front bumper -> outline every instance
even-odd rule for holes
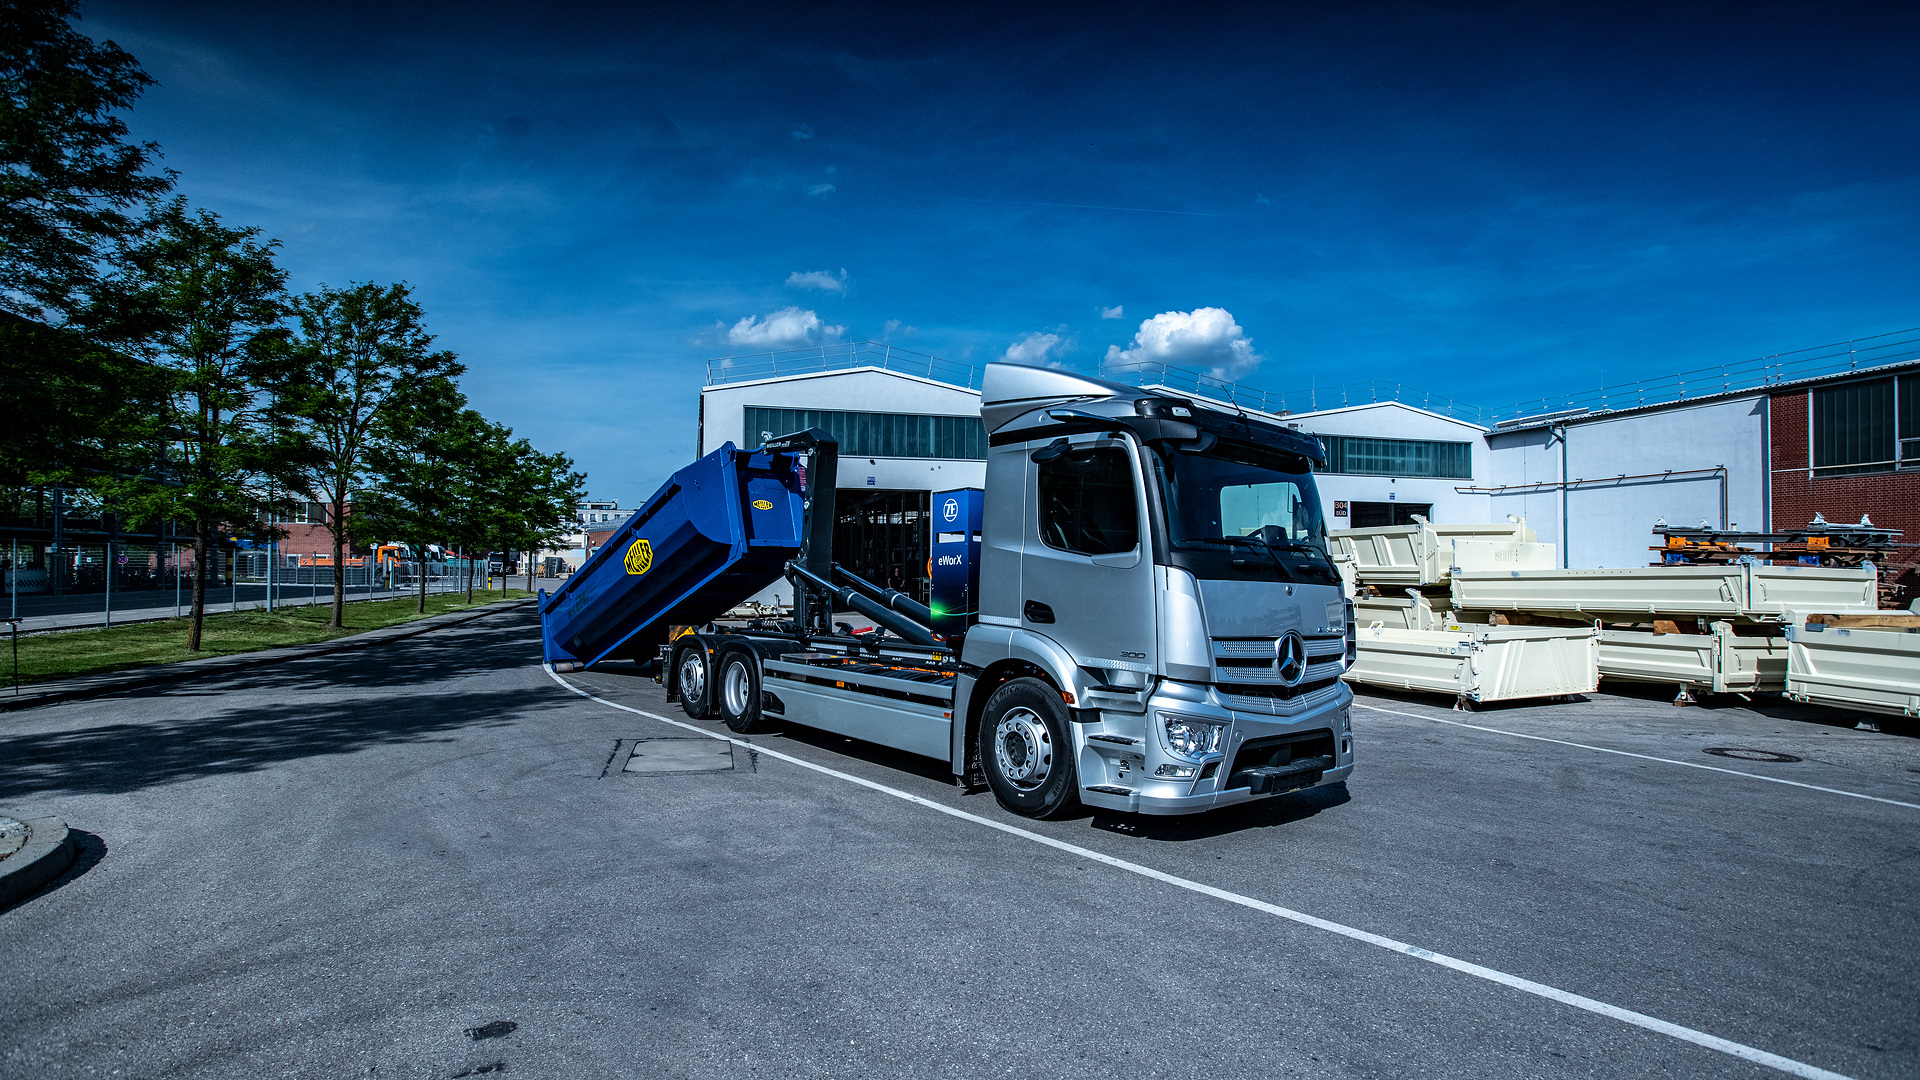
[[[1156,815],[1190,814],[1347,780],[1355,765],[1349,716],[1352,691],[1342,682],[1297,700],[1295,709],[1281,715],[1268,715],[1237,709],[1227,696],[1211,685],[1166,681],[1148,699],[1143,740],[1125,748],[1102,737],[1110,728],[1137,734],[1139,717],[1128,717],[1116,724],[1104,720],[1099,727],[1078,725],[1082,802],[1094,807]],[[1244,783],[1236,784],[1232,768],[1241,749],[1250,741],[1300,735],[1320,731],[1330,734],[1333,763],[1309,783],[1278,785],[1278,789],[1258,794]],[[1162,744],[1157,713],[1164,711],[1227,725],[1221,751],[1197,762],[1173,756]],[[1160,764],[1198,765],[1201,776],[1190,779],[1163,779],[1153,775]]]

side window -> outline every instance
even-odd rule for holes
[[[1138,544],[1138,517],[1131,459],[1125,450],[1115,447],[1098,447],[1071,451],[1038,466],[1039,525],[1042,539],[1049,547],[1086,555],[1116,554],[1133,550]]]

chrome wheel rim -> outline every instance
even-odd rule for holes
[[[682,700],[696,700],[704,696],[705,670],[705,658],[695,649],[686,653],[681,660],[679,676]]]
[[[1045,723],[1034,711],[1019,706],[1006,714],[997,724],[994,735],[994,749],[997,767],[1002,776],[1017,788],[1028,790],[1042,786],[1053,770],[1055,748]]]
[[[728,715],[737,717],[746,715],[749,701],[750,681],[745,661],[733,661],[727,665],[723,678],[723,697]]]

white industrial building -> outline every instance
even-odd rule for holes
[[[1603,568],[1646,565],[1651,559],[1652,530],[1661,520],[1675,527],[1705,524],[1720,529],[1770,530],[1768,395],[1748,393],[1593,414],[1580,411],[1499,424],[1488,434],[1489,469],[1479,472],[1492,521],[1508,514],[1524,517],[1542,540],[1558,545],[1562,566]]]
[[[1721,392],[1687,398],[1698,373],[1636,391],[1632,401],[1595,392],[1593,407],[1546,410],[1489,425],[1481,409],[1385,387],[1374,401],[1374,389],[1322,391],[1302,402],[1254,391],[1196,372],[1156,365],[1110,376],[1261,415],[1321,437],[1329,457],[1318,484],[1329,529],[1403,524],[1416,514],[1442,523],[1483,523],[1523,517],[1571,568],[1647,565],[1656,524],[1770,531],[1775,501],[1769,402],[1796,375],[1819,373],[1816,382],[1847,378],[1857,355],[1844,350],[1739,371],[1745,390],[1723,369]],[[928,496],[934,491],[983,485],[986,440],[979,418],[979,369],[869,342],[712,362],[700,401],[700,451],[706,454],[728,440],[745,447],[799,428],[822,426],[841,438],[840,520],[835,549],[857,573],[925,595]],[[1875,362],[1910,361],[1916,341],[1903,339],[1877,347]],[[1337,393],[1340,405],[1310,407]]]

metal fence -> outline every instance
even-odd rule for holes
[[[175,617],[186,613],[191,603],[193,552],[190,544],[68,543],[48,547],[35,558],[31,546],[0,541],[0,608],[7,618],[23,620],[22,629],[61,629]],[[330,553],[218,549],[210,553],[205,606],[210,613],[331,605],[334,576]],[[363,559],[345,566],[345,594],[349,602],[416,596],[421,583],[421,568],[415,563],[391,563],[383,567]],[[465,567],[430,561],[425,572],[426,591],[433,594],[465,591]],[[475,585],[488,583],[483,569]]]
[[[1561,412],[1600,412],[1663,404],[1722,393],[1763,389],[1816,377],[1861,372],[1920,358],[1920,327],[1848,341],[1698,368],[1663,377],[1625,382],[1570,394],[1530,399],[1500,410],[1491,418],[1509,423],[1515,419]]]

